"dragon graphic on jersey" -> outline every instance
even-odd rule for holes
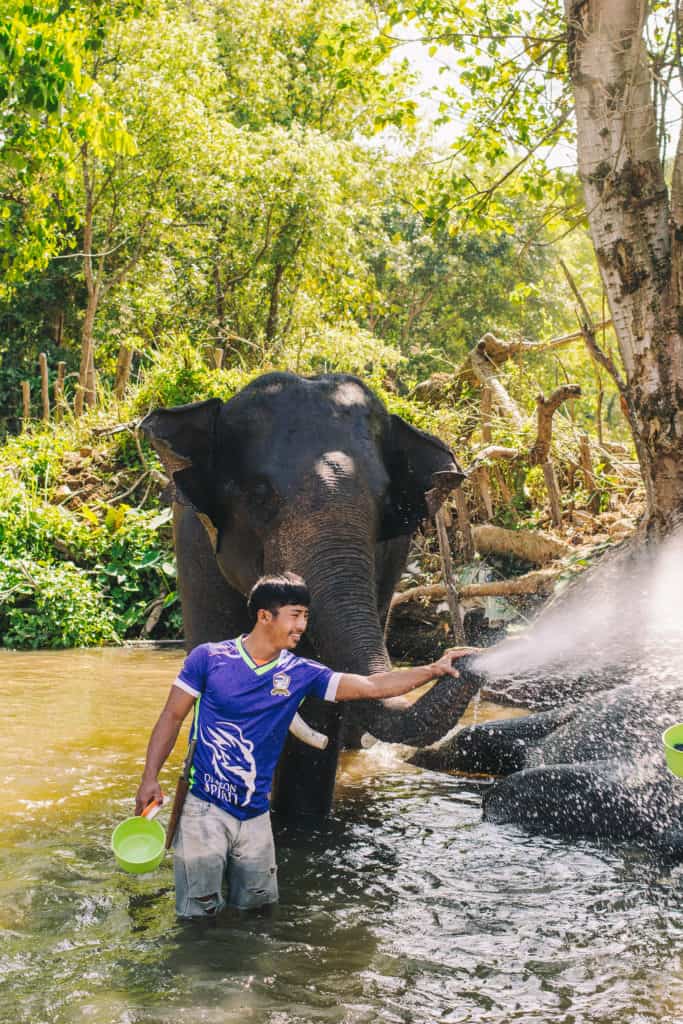
[[[253,754],[253,742],[245,738],[239,727],[233,723],[223,720],[217,720],[213,726],[200,727],[202,741],[211,752],[211,764],[215,775],[224,782],[229,783],[236,777],[240,779],[246,788],[246,795],[241,806],[246,806],[250,801],[255,789],[256,766]]]

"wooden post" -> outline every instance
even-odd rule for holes
[[[30,420],[30,383],[25,380],[21,382],[23,412],[22,413],[22,429],[26,429]]]
[[[481,410],[482,432],[482,441],[487,445],[491,443],[492,439],[491,417],[492,411],[492,393],[490,387],[487,385],[482,387]]]
[[[39,355],[39,363],[41,382],[42,417],[45,422],[49,422],[50,416],[49,383],[48,375],[47,356],[43,351]]]
[[[557,388],[547,399],[542,393],[537,396],[537,437],[530,453],[530,465],[541,465],[549,497],[552,522],[557,527],[561,526],[561,512],[560,493],[556,475],[550,458],[552,437],[552,418],[554,413],[566,399],[580,397],[581,393],[581,386],[568,384]]]
[[[475,553],[475,548],[466,498],[461,487],[457,487],[454,492],[454,501],[455,501],[458,525],[462,540],[462,546],[463,558],[465,562],[469,562],[473,560]]]
[[[493,517],[493,499],[489,472],[487,467],[483,465],[478,467],[475,474],[474,474],[484,507],[487,520],[490,521]]]
[[[65,403],[64,396],[64,384],[66,365],[65,361],[59,361],[57,365],[57,376],[54,384],[55,418],[57,422],[61,422],[64,410]]]
[[[592,513],[598,513],[600,506],[600,496],[595,475],[593,468],[590,447],[590,442],[587,434],[582,434],[580,438],[580,447],[579,452],[581,469],[585,488],[589,495],[589,507]]]
[[[223,348],[217,347],[213,349],[213,355],[214,365],[216,369],[220,370],[222,367],[225,353]]]
[[[492,400],[492,391],[488,385],[484,385],[482,389],[481,406],[481,434],[483,443],[489,445],[492,439],[491,422]],[[476,479],[485,509],[488,521],[493,518],[493,502],[490,475],[487,467],[483,465],[476,471]]]
[[[503,501],[509,505],[512,501],[512,493],[503,474],[502,470],[496,467],[495,472],[495,476],[496,482],[500,490]]]
[[[551,518],[554,526],[560,527],[562,523],[560,492],[557,479],[552,462],[548,459],[541,463],[545,482],[550,504]]]
[[[123,398],[129,381],[133,355],[133,350],[122,344],[119,350],[117,361],[115,380],[115,396],[120,402]]]
[[[441,558],[444,583],[450,614],[454,639],[457,645],[464,645],[466,641],[461,614],[457,586],[453,572],[453,568],[450,547],[443,509],[439,508],[435,516],[435,522]]]

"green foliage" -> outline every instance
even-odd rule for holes
[[[260,373],[282,369],[306,375],[343,371],[361,376],[396,414],[447,439],[466,466],[482,446],[479,390],[472,383],[434,405],[415,398],[415,386],[435,371],[453,373],[483,332],[542,341],[576,329],[575,305],[558,267],[558,254],[567,262],[596,321],[607,318],[599,275],[585,231],[578,178],[562,168],[551,147],[571,143],[563,15],[559,2],[528,7],[492,0],[450,4],[393,0],[373,8],[361,0],[272,0],[117,1],[112,3],[7,0],[0,25],[0,432],[20,430],[20,381],[29,380],[37,414],[39,351],[47,352],[52,386],[59,359],[67,365],[66,395],[72,402],[85,324],[91,321],[102,408],[77,424],[67,415],[62,428],[28,430],[0,449],[0,590],[7,595],[0,619],[12,644],[97,643],[140,634],[155,601],[164,604],[159,630],[174,635],[180,624],[167,512],[159,511],[153,471],[137,489],[136,478],[159,464],[148,446],[128,431],[97,442],[90,432],[98,417],[131,421],[157,407],[231,396]],[[579,430],[630,440],[614,385],[578,343],[507,361],[500,377],[527,419],[521,432],[494,415],[493,442],[520,450],[515,466],[496,467],[513,498],[499,507],[500,522],[513,527],[541,520],[544,501],[540,470],[529,467],[536,395],[569,381],[581,384],[582,398],[555,414],[554,456],[569,502],[588,503],[573,467]],[[112,477],[70,500],[57,489],[79,448],[95,446]],[[421,97],[418,68],[401,50],[409,34],[430,36],[423,53],[440,67],[429,98]],[[112,401],[114,376],[120,344],[136,350],[131,385],[123,403]],[[603,504],[623,483],[607,458],[595,467]],[[650,43],[655,59],[665,59],[672,35],[655,28]],[[211,369],[214,348],[224,352],[224,368]],[[599,341],[619,361],[610,332]]]
[[[57,435],[57,452],[49,452],[56,435],[47,433],[13,439],[0,454],[0,464],[13,470],[0,478],[0,547],[2,557],[0,589],[6,592],[2,613],[6,615],[5,644],[9,646],[64,646],[108,642],[139,634],[154,600],[163,598],[168,628],[177,628],[175,580],[176,573],[172,547],[169,509],[144,511],[121,504],[82,505],[76,512],[47,500],[66,437]],[[49,615],[43,606],[50,600]]]
[[[162,336],[158,347],[150,353],[148,365],[141,373],[141,381],[131,404],[131,414],[144,415],[157,406],[179,405],[214,397],[226,400],[257,375],[256,371],[246,372],[239,369],[216,370],[209,367],[207,358],[210,348],[195,347],[186,335]]]
[[[103,27],[103,16],[92,18],[93,9],[86,3],[64,5],[54,0],[40,0],[29,5],[17,0],[6,0],[0,22],[0,137],[3,143],[0,164],[0,265],[3,271],[0,297],[11,297],[14,287],[30,274],[44,269],[52,255],[73,241],[74,216],[77,212],[78,156],[85,144],[97,151],[105,144],[123,152],[130,144],[122,119],[111,109],[85,67],[88,52],[97,42],[90,32]],[[125,21],[129,5],[122,4],[116,13]]]
[[[56,564],[49,562],[40,562],[30,558],[10,559],[3,554],[0,558],[0,625],[3,646],[17,648],[57,648],[115,643],[119,640],[108,608],[103,596],[85,572],[71,563]]]

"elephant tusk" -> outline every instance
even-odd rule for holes
[[[324,734],[315,730],[305,722],[303,718],[297,713],[294,717],[289,727],[289,731],[298,739],[303,743],[321,750],[327,749],[328,741],[328,737]]]

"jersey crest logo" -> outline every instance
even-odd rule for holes
[[[276,696],[290,696],[290,692],[289,688],[290,684],[290,676],[283,672],[274,674],[272,682],[273,688],[271,691],[271,695]]]

